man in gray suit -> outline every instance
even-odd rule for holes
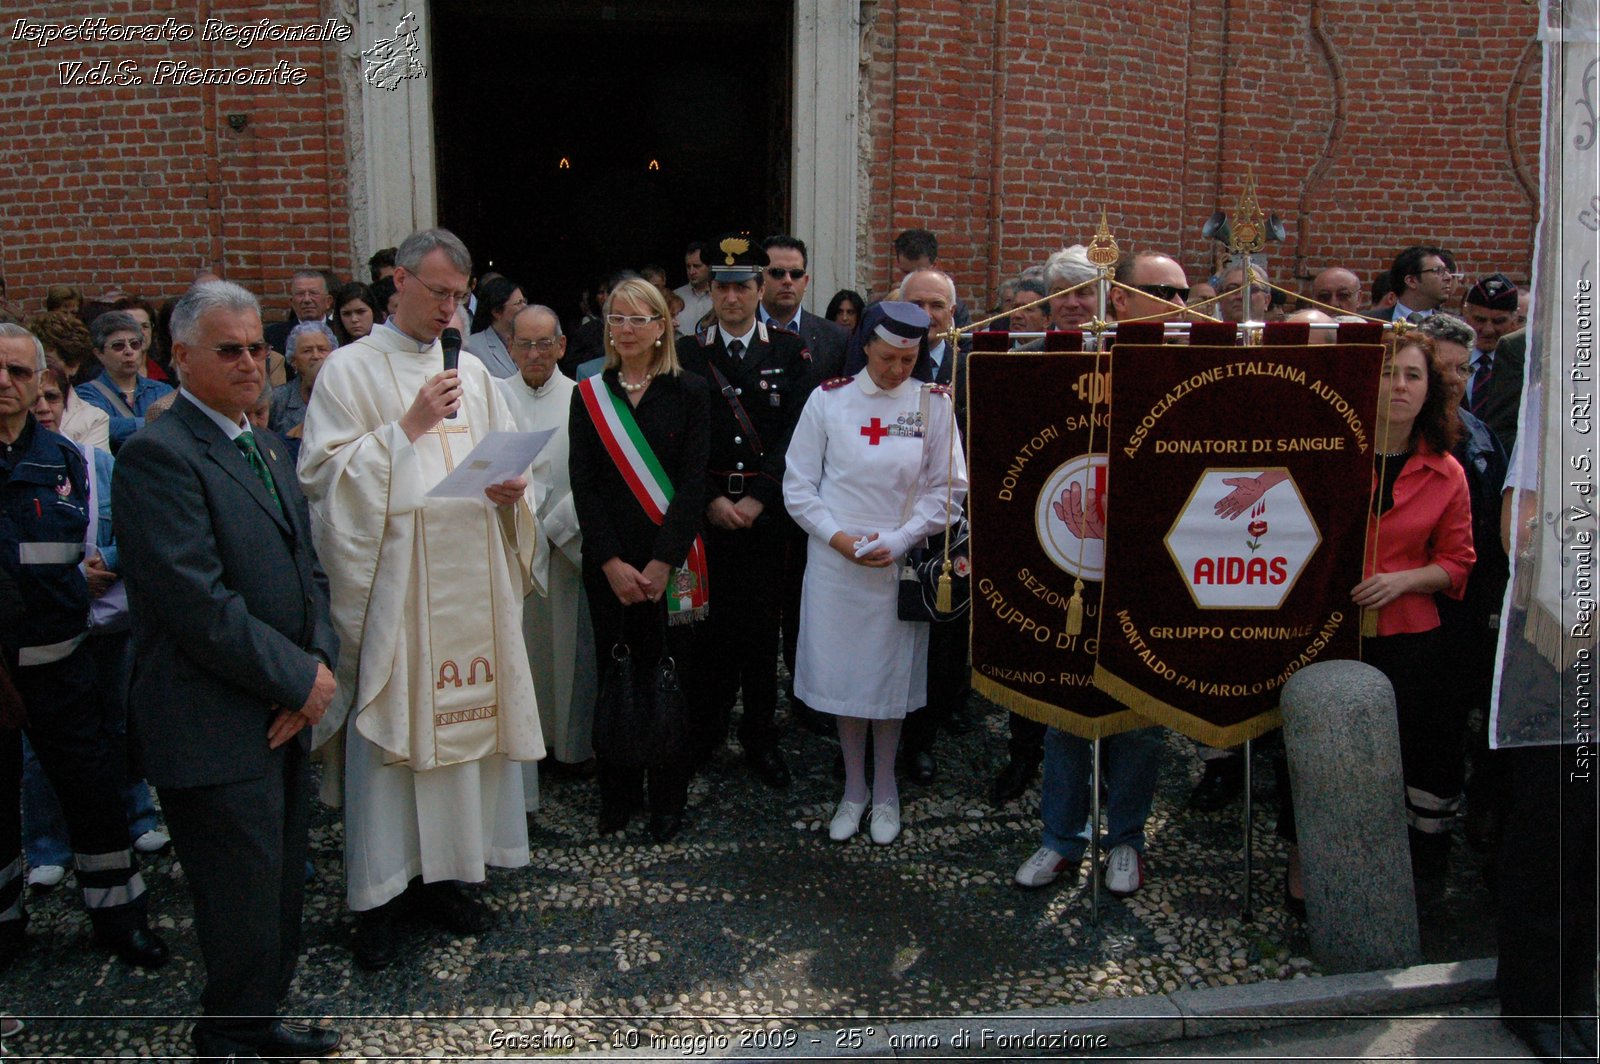
[[[193,1040],[199,1057],[294,1058],[327,1054],[340,1042],[337,1031],[274,1019],[298,960],[309,810],[309,727],[321,718],[334,695],[337,642],[330,622],[326,579],[314,555],[307,507],[281,439],[267,430],[252,431],[244,416],[264,387],[267,352],[257,299],[238,285],[218,282],[193,287],[172,314],[173,356],[185,384],[169,415],[129,440],[117,462],[113,486],[137,662],[130,697],[130,732],[146,775],[157,788],[194,898],[196,930],[208,976]]]

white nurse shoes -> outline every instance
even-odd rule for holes
[[[872,807],[870,819],[870,836],[873,842],[880,845],[887,845],[897,837],[901,830],[900,805],[897,797],[886,802],[877,804]]]
[[[865,801],[856,802],[841,800],[830,823],[829,834],[832,841],[846,841],[855,835],[859,830],[861,820],[867,804]]]

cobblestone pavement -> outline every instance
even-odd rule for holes
[[[313,822],[315,875],[307,900],[304,954],[288,1012],[332,1020],[345,1031],[344,1058],[523,1056],[641,1044],[663,1050],[758,1050],[765,1032],[869,1027],[874,1021],[1056,1009],[1105,998],[1316,975],[1302,927],[1280,907],[1284,844],[1272,834],[1271,771],[1257,754],[1255,920],[1240,920],[1240,805],[1209,816],[1182,807],[1200,768],[1189,741],[1171,733],[1149,834],[1146,889],[1126,901],[1103,896],[1099,925],[1090,920],[1087,885],[1021,891],[1011,874],[1038,844],[1037,781],[1024,797],[995,810],[986,799],[990,777],[1005,758],[1005,714],[975,698],[984,715],[972,733],[938,740],[939,777],[929,788],[902,784],[905,830],[894,844],[878,848],[863,833],[845,844],[830,843],[825,830],[841,786],[831,771],[836,743],[789,726],[783,750],[797,778],[789,791],[771,791],[749,776],[732,745],[692,785],[688,827],[671,845],[650,842],[642,817],[623,835],[600,840],[593,831],[599,802],[592,781],[544,781],[541,811],[531,815],[532,866],[491,872],[487,896],[500,915],[496,929],[472,939],[417,926],[411,955],[381,974],[355,968],[349,948],[353,922],[343,903],[340,822],[324,809]],[[174,951],[170,965],[146,975],[91,947],[87,922],[68,888],[30,898],[29,947],[6,974],[0,1007],[26,1019],[27,1029],[5,1046],[12,1054],[50,1059],[184,1055],[203,977],[180,866],[168,855],[146,865],[154,912]],[[1449,881],[1422,901],[1425,956],[1432,961],[1493,954],[1493,921],[1480,877],[1482,861],[1458,843]]]

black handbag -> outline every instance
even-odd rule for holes
[[[939,589],[944,570],[945,554],[943,544],[946,532],[930,537],[928,546],[911,549],[902,563],[898,587],[897,613],[900,620],[915,622],[949,621],[964,616],[970,605],[971,586],[970,581],[969,531],[966,519],[962,517],[947,531],[950,541],[949,560],[951,565],[947,609],[940,609]]]
[[[685,760],[688,755],[687,704],[674,659],[665,651],[665,616],[655,618],[662,628],[660,659],[652,663],[637,659],[627,641],[628,616],[636,611],[624,608],[623,639],[613,645],[611,657],[600,682],[595,709],[592,740],[597,755],[614,764],[626,767],[643,767]]]

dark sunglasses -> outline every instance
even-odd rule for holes
[[[1162,300],[1170,302],[1174,301],[1175,297],[1187,301],[1190,294],[1191,289],[1187,287],[1179,287],[1162,284],[1145,284],[1132,286],[1138,290]]]
[[[777,267],[768,267],[765,272],[768,277],[774,280],[782,280],[786,274],[792,280],[797,281],[804,278],[808,271],[804,268],[796,268],[788,269]]]

